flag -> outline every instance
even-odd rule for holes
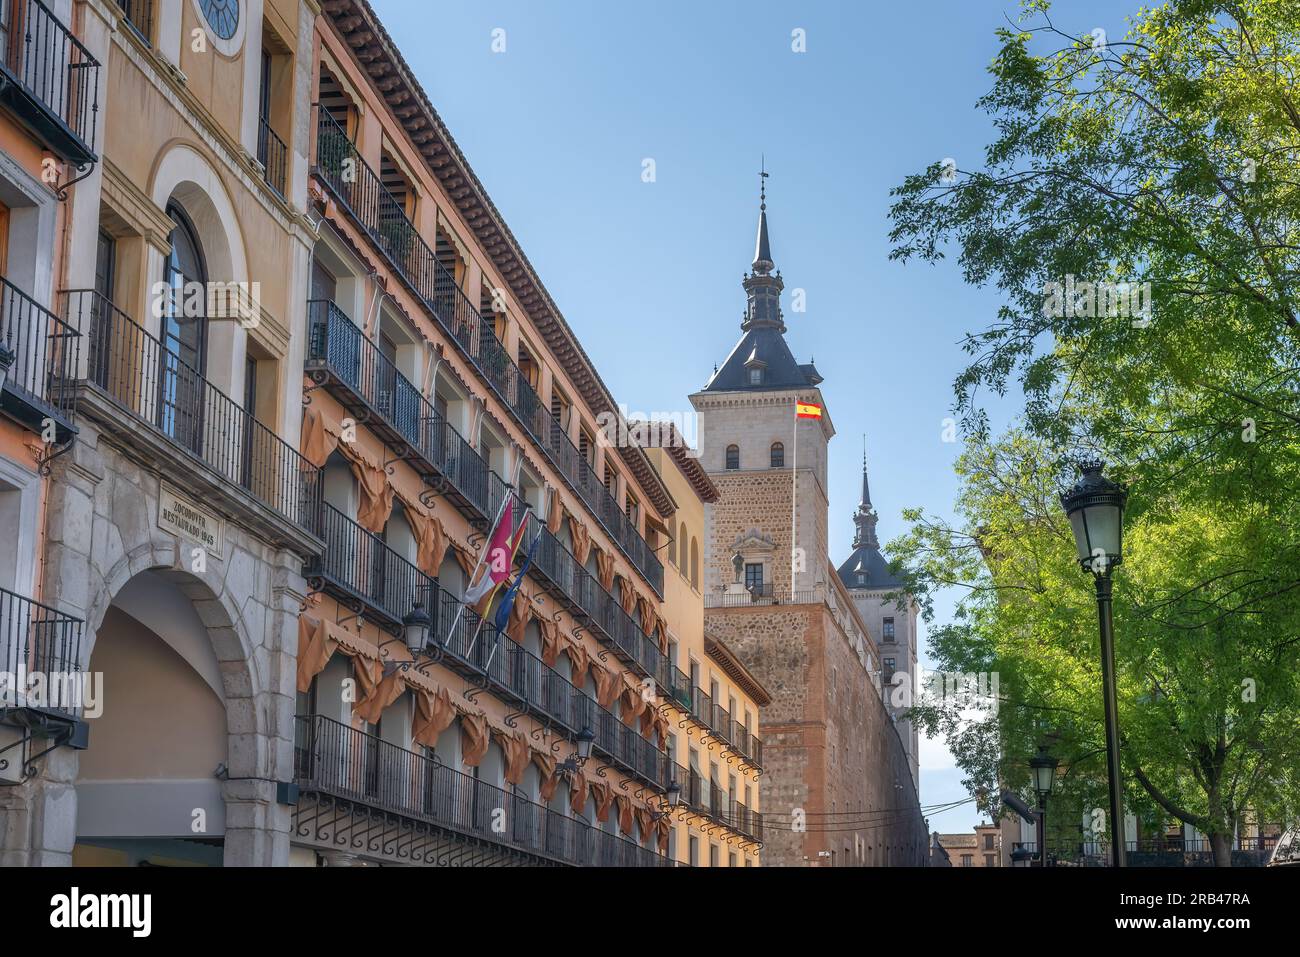
[[[464,597],[465,604],[474,605],[508,578],[514,552],[511,536],[513,521],[513,500],[508,500],[486,547],[482,561],[486,563],[486,568],[481,578],[467,587]]]
[[[504,632],[508,624],[511,610],[525,575],[531,563],[541,536],[540,531],[527,552],[518,574],[514,581],[507,590],[501,601],[494,618],[494,623],[498,630]]]
[[[812,403],[802,402],[796,401],[796,416],[800,418],[820,419],[822,414],[822,407]]]

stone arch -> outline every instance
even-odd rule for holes
[[[225,810],[224,859],[227,864],[272,864],[287,861],[289,812],[276,801],[276,781],[292,780],[296,626],[303,589],[297,558],[271,548],[241,526],[226,520],[221,553],[197,562],[191,545],[157,526],[162,481],[101,435],[93,422],[87,420],[67,462],[60,463],[47,506],[47,601],[86,622],[78,662],[88,670],[111,606],[146,573],[159,580],[147,581],[148,587],[164,588],[191,617],[173,632],[152,628],[154,636],[179,640],[168,645],[196,676],[192,691],[205,683],[224,711],[224,726],[213,726],[214,736],[224,741],[226,773],[215,786]],[[41,837],[43,853],[50,862],[69,863],[78,834],[77,792],[81,755],[69,748],[50,754],[33,800],[57,818]],[[119,682],[105,691],[105,713],[110,709]],[[204,636],[208,647],[187,657],[178,648],[202,649]],[[89,748],[97,746],[92,723]]]

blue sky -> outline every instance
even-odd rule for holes
[[[957,489],[951,467],[960,447],[940,438],[964,356],[957,343],[964,332],[984,327],[1000,303],[995,291],[967,287],[954,263],[903,266],[888,261],[888,192],[907,175],[950,156],[964,169],[979,168],[993,129],[974,101],[991,86],[987,67],[996,50],[995,29],[1018,15],[1015,0],[932,0],[928,3],[661,0],[654,5],[570,0],[465,3],[371,0],[617,400],[644,412],[688,411],[687,395],[699,389],[737,340],[744,298],[739,282],[753,255],[760,156],[766,155],[772,252],[786,282],[787,339],[800,362],[815,358],[837,436],[830,447],[831,546],[836,561],[850,552],[864,431],[867,438],[872,492],[884,541],[902,533],[901,509],[914,506],[948,515]],[[1058,0],[1052,14],[1057,25],[1083,35],[1099,27],[1118,38],[1138,0]],[[941,742],[922,748],[922,803],[931,805],[968,796]],[[930,819],[932,830],[967,830],[978,820],[970,804]],[[806,290],[807,312],[793,313],[788,296],[795,287]],[[805,30],[807,52],[793,53],[791,33]],[[654,160],[655,182],[642,182],[643,160]],[[491,50],[496,29],[504,30],[505,53]],[[952,608],[940,602],[938,621]]]

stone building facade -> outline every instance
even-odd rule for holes
[[[740,340],[703,389],[690,397],[700,419],[701,461],[720,493],[717,501],[706,505],[706,634],[724,641],[772,696],[763,716],[765,843],[766,866],[824,866],[925,865],[929,841],[906,751],[881,695],[879,645],[829,558],[827,448],[834,431],[814,365],[797,363],[787,346],[780,303],[783,281],[772,260],[764,198],[752,269],[743,282],[748,301]],[[796,418],[796,403],[808,403],[822,410],[816,419]]]

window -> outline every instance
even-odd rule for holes
[[[984,850],[994,850],[994,844],[995,836],[991,834],[986,834],[984,837]]]
[[[973,854],[963,854],[961,857],[961,867],[973,867]]]
[[[986,854],[984,857],[984,867],[996,867],[995,856],[991,854]]]
[[[866,580],[866,576],[862,573],[858,573],[856,576],[856,583],[859,585],[864,585]]]
[[[711,844],[709,854],[709,867],[716,867],[720,866],[720,850],[719,846],[715,844]]]
[[[679,555],[679,560],[678,565],[684,577],[688,574],[689,570],[688,559],[688,538],[686,525],[683,521],[679,527],[678,543]]]
[[[888,657],[884,659],[884,664],[887,678],[892,676],[894,673],[896,665],[896,659],[892,657]]]
[[[699,853],[698,838],[693,835],[689,837],[689,846],[688,863],[693,867],[699,867]]]
[[[725,468],[728,470],[738,470],[740,466],[739,461],[739,450],[737,445],[729,445],[726,449]]]
[[[888,617],[883,619],[883,636],[885,641],[890,642],[895,642],[895,627],[894,618]]]
[[[762,370],[757,368],[749,369],[749,384],[754,385],[762,384]]]
[[[745,587],[752,591],[761,592],[763,588],[764,578],[762,563],[745,563]]]
[[[699,547],[697,538],[692,538],[691,545],[690,579],[692,587],[698,591],[700,586],[699,571]]]
[[[625,514],[629,522],[636,528],[639,524],[639,502],[629,491],[625,498]]]
[[[733,868],[738,866],[737,861],[737,856],[734,851],[730,851],[728,859],[728,866]]]
[[[784,447],[782,442],[776,442],[771,446],[770,455],[770,468],[784,468]]]
[[[207,276],[204,258],[194,230],[184,212],[173,203],[167,211],[173,225],[165,268],[169,297],[161,318],[158,382],[159,418],[164,432],[188,448],[198,453],[203,436],[202,415],[203,410],[201,377],[205,371],[206,315],[191,315],[194,309],[185,307],[195,295],[201,297],[200,313],[207,313]]]

